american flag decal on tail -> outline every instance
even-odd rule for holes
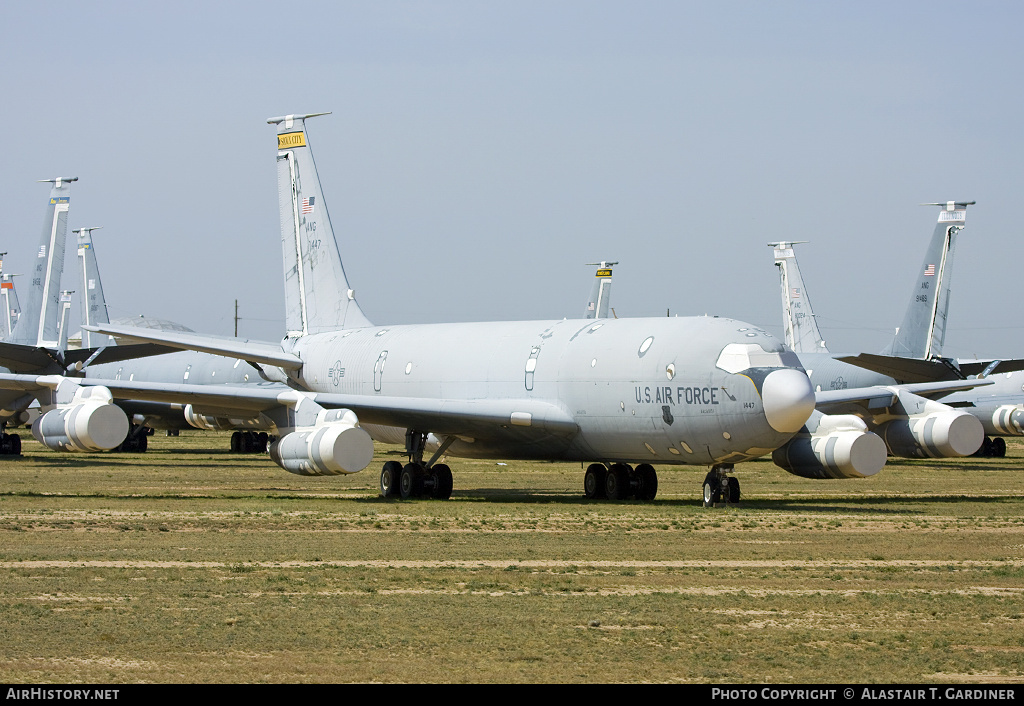
[[[930,264],[925,267],[924,276],[935,276],[935,264]]]

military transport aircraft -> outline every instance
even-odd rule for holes
[[[345,273],[311,154],[305,123],[313,114],[270,119],[278,128],[277,156],[286,296],[287,335],[280,344],[108,325],[91,326],[93,331],[247,360],[272,386],[218,386],[124,380],[78,380],[82,386],[99,385],[120,399],[142,399],[191,404],[197,413],[244,412],[269,418],[280,436],[271,446],[271,457],[286,470],[301,474],[339,474],[359,471],[372,461],[372,441],[363,426],[382,425],[404,429],[410,463],[386,462],[379,477],[383,495],[449,497],[453,483],[450,467],[437,461],[445,456],[591,461],[583,480],[588,497],[653,499],[658,481],[652,463],[712,465],[704,484],[704,503],[740,497],[738,480],[728,475],[734,463],[762,456],[786,445],[790,471],[810,477],[829,477],[828,468],[852,466],[866,476],[884,466],[884,444],[872,433],[839,423],[818,454],[802,439],[791,440],[816,405],[810,382],[791,351],[758,327],[718,317],[578,320],[375,326],[363,315]],[[59,388],[66,381],[56,376],[4,375],[4,384],[28,391]],[[831,394],[831,402],[840,404],[869,395],[897,394],[891,390],[850,390]]]
[[[797,352],[817,391],[874,384],[885,385],[966,379],[970,375],[977,375],[991,384],[976,389],[941,393],[941,407],[933,400],[930,411],[922,416],[923,408],[907,422],[919,428],[922,442],[938,428],[960,425],[965,429],[951,437],[962,436],[963,442],[949,445],[962,452],[970,446],[1005,454],[1005,443],[999,438],[995,443],[983,435],[1019,435],[1024,433],[1024,395],[1020,392],[1024,376],[1011,377],[1024,361],[954,361],[940,356],[945,334],[950,291],[949,276],[957,232],[964,227],[967,207],[975,202],[949,202],[925,205],[941,206],[939,217],[921,267],[916,272],[915,283],[903,321],[891,345],[881,354],[831,355],[819,331],[793,248],[796,242],[773,243],[776,264],[780,271],[786,342]],[[886,410],[857,413],[885,438],[893,455],[914,457],[943,455],[934,443],[907,444],[906,426],[893,426]],[[963,420],[968,414],[979,421],[983,431],[977,445],[967,436],[967,425]],[[928,419],[935,419],[929,432]]]
[[[451,470],[437,461],[444,453],[461,456],[590,461],[584,484],[589,496],[654,498],[657,479],[652,463],[712,465],[722,476],[736,462],[761,456],[786,443],[803,425],[814,406],[813,392],[793,353],[766,332],[743,322],[716,317],[539,321],[373,326],[361,310],[346,277],[309,147],[305,124],[309,114],[271,119],[278,127],[278,166],[285,265],[287,336],[278,344],[106,325],[91,326],[93,331],[247,360],[269,382],[283,383],[288,389],[104,380],[102,385],[116,397],[192,404],[195,410],[243,410],[273,419],[280,438],[271,445],[271,455],[284,469],[301,474],[333,474],[359,471],[372,460],[372,442],[361,424],[379,424],[407,429],[409,464],[387,463],[381,471],[381,491],[386,494],[448,496],[452,488]],[[9,375],[6,381],[32,391],[62,384],[53,376]],[[84,388],[102,381],[78,380]],[[424,455],[436,443],[432,458]]]

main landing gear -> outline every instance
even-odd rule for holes
[[[267,452],[270,441],[269,435],[265,432],[241,431],[234,431],[231,436],[230,449],[231,453],[263,453]]]
[[[21,437],[17,434],[9,434],[0,427],[0,456],[21,456]]]
[[[996,457],[1001,458],[1006,456],[1006,443],[1004,438],[1000,437],[990,438],[986,436],[982,444],[976,452],[971,456],[978,457]]]
[[[612,464],[608,466],[596,463],[588,466],[584,479],[585,496],[590,499],[626,500],[632,498],[644,501],[652,500],[656,497],[658,483],[656,471],[650,464],[640,464],[634,469],[625,464]]]
[[[733,470],[733,464],[716,464],[708,473],[703,484],[703,507],[711,507],[723,502],[730,504],[737,504],[740,499],[740,487],[738,479],[727,474]]]
[[[380,477],[380,493],[382,497],[399,497],[406,499],[417,497],[425,497],[437,499],[449,499],[453,490],[453,476],[449,466],[435,463],[454,441],[454,437],[449,437],[427,463],[422,462],[427,434],[410,429],[406,434],[406,449],[410,459],[409,463],[403,464],[397,461],[389,461],[384,464]]]
[[[147,451],[148,447],[148,436],[153,432],[149,428],[143,425],[132,424],[127,435],[124,440],[119,446],[115,447],[114,451],[129,453],[143,453]]]

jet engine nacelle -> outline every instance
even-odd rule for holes
[[[351,410],[326,410],[318,415],[317,424],[311,428],[298,429],[283,436],[269,446],[270,456],[277,464],[289,472],[301,475],[335,475],[355,473],[363,469],[372,461],[374,449],[372,437],[358,425],[358,419]]]
[[[773,462],[788,472],[801,477],[815,479],[844,479],[868,477],[878,473],[884,467],[886,460],[886,448],[884,442],[875,434],[869,431],[863,421],[854,415],[823,415],[815,413],[801,432],[787,443],[773,452]],[[815,431],[810,433],[808,427],[816,424]]]
[[[1020,405],[1002,405],[996,409],[992,416],[991,423],[993,428],[990,433],[998,435],[1019,436],[1024,434],[1024,406]]]
[[[112,396],[107,388],[98,386],[79,389],[72,403],[50,410],[38,417],[32,425],[32,435],[42,444],[53,450],[91,452],[111,450],[122,443],[128,434],[129,423],[125,412],[112,403]]]
[[[878,431],[892,455],[907,458],[933,458],[970,456],[980,447],[984,439],[984,430],[980,421],[968,413],[956,409],[889,421],[879,426]]]

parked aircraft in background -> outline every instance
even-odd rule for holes
[[[610,302],[610,296],[612,280],[612,267],[619,263],[602,261],[598,263],[588,263],[592,266],[598,266],[594,283],[583,318],[588,319],[602,319],[608,317]]]
[[[884,354],[832,355],[819,332],[793,248],[796,242],[773,243],[776,264],[780,270],[785,327],[787,343],[796,350],[817,391],[867,384],[884,385],[963,380],[980,373],[988,385],[964,391],[951,392],[940,397],[942,405],[960,415],[970,415],[979,421],[983,432],[975,449],[997,455],[1005,454],[1005,442],[989,440],[984,434],[1017,435],[1024,433],[1024,395],[1021,391],[1024,375],[1011,379],[1024,361],[955,361],[941,357],[950,295],[949,277],[957,232],[965,225],[966,208],[975,202],[950,202],[942,204],[926,204],[942,206],[936,227],[917,275],[902,325]],[[893,455],[922,456],[918,449],[904,445],[905,429],[888,446]],[[936,425],[963,424],[945,410],[934,407],[937,421],[931,422],[933,439]],[[916,436],[926,439],[929,414],[909,423],[922,428]],[[929,456],[929,444],[919,444],[920,450]],[[881,431],[888,443],[890,427]],[[956,446],[961,451],[969,445],[965,442]],[[993,377],[995,370],[1006,371]]]
[[[0,340],[8,339],[21,312],[21,308],[13,281],[14,274],[3,273],[3,262],[0,258],[0,305],[4,310],[0,316]],[[8,253],[0,253],[1,259]]]
[[[143,453],[148,448],[147,429],[160,429],[176,433],[180,429],[232,430],[231,447],[232,452],[247,453],[267,451],[268,431],[273,429],[273,423],[244,411],[218,410],[218,416],[197,414],[190,405],[137,399],[118,399],[115,403],[126,412],[131,423],[130,430],[119,450]],[[171,349],[171,353],[121,362],[87,366],[84,371],[87,378],[98,382],[107,379],[119,380],[123,379],[162,383],[189,382],[195,384],[244,384],[262,382],[255,369],[243,361],[210,354]],[[92,332],[90,326],[110,323],[108,307],[103,292],[95,244],[90,233],[96,228],[77,229],[77,255],[79,266],[79,287],[83,293],[82,300],[83,346],[117,346],[113,337]],[[147,320],[137,317],[127,324],[160,330],[191,332],[188,328],[175,323],[158,320]]]

